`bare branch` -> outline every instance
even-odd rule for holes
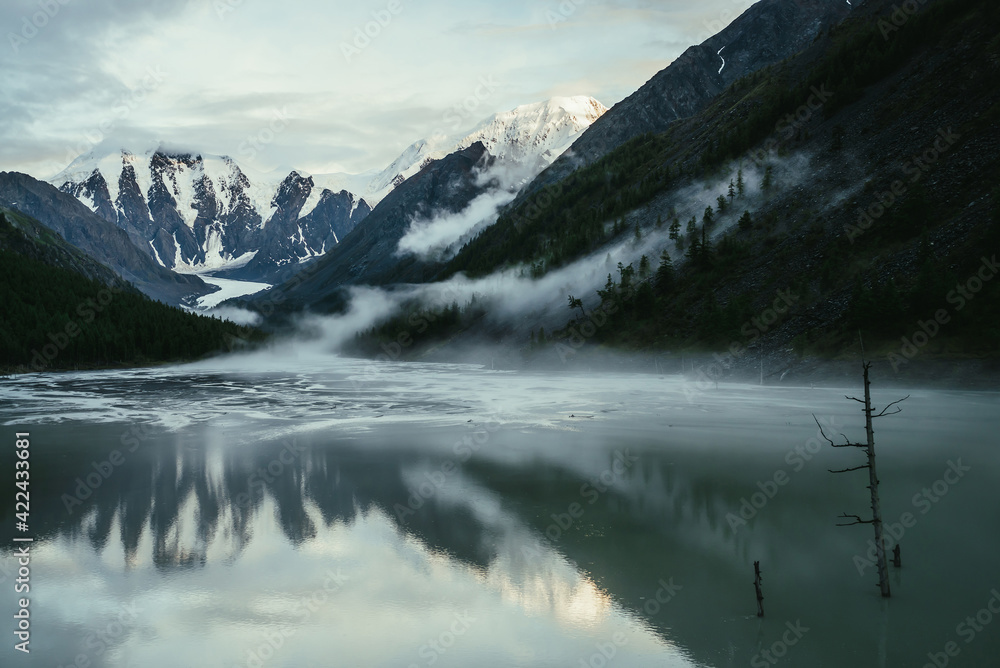
[[[813,418],[819,429],[819,431],[823,438],[829,442],[833,447],[841,447],[834,444],[832,440],[826,435],[824,430],[822,426],[819,422],[817,417],[813,413]]]
[[[901,412],[901,408],[897,405],[909,398],[911,397],[908,394],[907,396],[899,400],[893,402],[889,404],[878,414],[873,416],[873,418],[883,417],[889,415],[894,415]],[[894,406],[897,406],[897,410],[887,414],[888,409]]]
[[[854,447],[865,449],[867,449],[867,444],[851,443],[848,438],[845,434],[841,433],[841,435],[844,439],[844,444],[837,445],[831,443],[835,448]]]
[[[870,468],[869,464],[859,466],[840,470],[827,470],[831,473],[843,473],[866,469]]]
[[[845,395],[845,399],[856,401],[856,402],[864,404],[865,403],[863,400]]]
[[[837,448],[850,447],[867,448],[867,445],[850,443],[848,438],[844,434],[840,434],[845,438],[845,443],[840,445],[833,442],[826,434],[824,429],[814,414],[813,413],[813,418],[819,429],[821,435],[832,447]]]
[[[860,516],[856,515],[849,515],[845,513],[840,516],[841,518],[846,519],[852,519],[855,521],[848,523],[839,523],[835,526],[842,527],[851,526],[861,524],[873,524],[875,520],[863,520]]]

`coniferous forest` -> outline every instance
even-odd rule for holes
[[[154,301],[123,282],[104,283],[73,270],[43,261],[44,253],[17,252],[32,249],[22,234],[4,218],[0,217],[5,246],[0,248],[0,367],[6,371],[35,371],[112,366],[130,366],[191,360],[232,348],[233,340],[246,340],[249,331],[228,321],[194,314]],[[263,338],[260,333],[250,330],[250,339]]]

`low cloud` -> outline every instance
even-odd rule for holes
[[[429,219],[415,219],[399,243],[397,250],[398,255],[415,255],[424,260],[440,261],[449,259],[455,255],[463,244],[484,228],[496,222],[499,209],[513,199],[514,194],[493,191],[483,194],[472,201],[467,208],[456,214],[442,214]]]
[[[517,192],[544,168],[547,163],[520,164],[499,160],[477,175],[477,185],[488,190],[471,201],[466,208],[457,213],[439,213],[429,218],[415,218],[397,247],[396,255],[415,255],[424,260],[441,261],[448,260],[456,254],[462,246],[482,230],[496,222],[501,209],[515,198]]]
[[[259,325],[262,321],[262,316],[258,313],[242,308],[230,306],[220,306],[203,313],[204,315],[215,316],[242,326],[254,326]]]

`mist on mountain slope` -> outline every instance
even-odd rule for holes
[[[401,314],[407,314],[412,331],[399,331],[400,336],[418,338],[426,312],[456,304],[464,306],[474,300],[487,308],[487,320],[527,342],[529,332],[543,326],[548,332],[563,327],[574,315],[568,307],[568,295],[581,298],[588,313],[601,304],[596,291],[604,286],[609,275],[618,280],[619,265],[638,267],[641,258],[646,255],[655,274],[662,252],[667,252],[675,266],[685,261],[684,254],[669,237],[668,211],[682,221],[697,217],[699,226],[706,207],[716,206],[719,197],[728,195],[729,185],[742,169],[745,197],[717,218],[708,238],[717,239],[734,227],[745,208],[753,209],[763,201],[764,163],[733,162],[715,179],[684,184],[664,194],[632,215],[646,220],[664,218],[663,226],[641,224],[639,238],[630,232],[587,256],[535,278],[528,267],[518,265],[475,279],[461,273],[444,281],[422,284],[400,284],[386,287],[356,286],[346,287],[347,305],[342,313],[330,315],[300,314],[295,319],[294,333],[281,338],[266,349],[242,357],[242,364],[254,365],[253,358],[267,367],[269,359],[307,359],[338,354],[354,336]],[[771,155],[765,163],[771,167],[773,187],[779,190],[802,186],[810,159],[807,154],[797,153],[784,158]],[[477,218],[479,207],[492,206],[493,199],[514,195],[498,189],[478,198],[459,214],[438,216],[433,219],[441,228]],[[498,176],[495,169],[483,173]],[[414,239],[413,228],[407,238]]]
[[[502,208],[514,200],[519,190],[538,174],[538,170],[535,164],[498,159],[491,164],[480,169],[476,175],[475,185],[486,190],[474,199],[462,210],[456,213],[438,212],[428,217],[414,216],[409,227],[397,246],[396,256],[414,255],[425,261],[443,262],[454,256],[466,242],[470,240],[483,229],[495,223]]]
[[[513,195],[504,191],[490,191],[478,196],[461,213],[438,215],[428,219],[416,217],[412,220],[406,233],[400,240],[396,252],[398,256],[413,255],[425,261],[444,261],[453,257],[464,241],[472,237],[482,229],[495,222],[500,208],[512,200]]]

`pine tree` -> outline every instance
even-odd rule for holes
[[[765,172],[761,186],[764,191],[769,191],[773,184],[773,166],[769,164],[765,167]]]
[[[736,186],[733,180],[731,180],[728,189],[728,195],[730,202],[734,202],[736,195]]]
[[[700,247],[698,261],[702,268],[710,268],[712,264],[713,249],[711,240],[707,238],[706,228],[702,227],[702,234]]]
[[[717,197],[718,211],[720,215],[724,213],[728,206],[725,196],[721,195]]]
[[[674,270],[671,258],[667,252],[663,251],[660,257],[660,264],[657,270],[656,275],[654,280],[656,289],[661,295],[667,292],[673,284],[674,274]]]
[[[640,260],[639,267],[638,271],[640,279],[644,279],[648,278],[651,272],[651,268],[649,258],[645,255],[643,255]]]
[[[713,251],[711,242],[708,238],[705,228],[702,226],[700,235],[695,236],[686,254],[694,268],[699,270],[711,268],[712,264],[712,259]]]
[[[622,290],[626,290],[631,286],[631,282],[635,272],[634,267],[630,264],[626,266],[621,262],[618,263],[618,268],[620,276],[620,285]]]
[[[681,227],[679,219],[675,217],[669,228],[669,238],[675,242],[679,239],[680,235],[680,229]]]
[[[603,290],[598,289],[597,293],[601,299],[602,304],[613,298],[615,291],[615,285],[611,275],[609,272],[605,286]]]
[[[715,220],[713,210],[711,207],[707,207],[703,215],[703,228],[712,226]]]
[[[739,197],[743,199],[745,192],[745,181],[744,183],[742,168],[739,168],[736,184],[737,192]]]
[[[700,235],[692,235],[691,242],[686,253],[686,256],[694,266],[698,267],[701,257],[701,249],[702,247]]]
[[[752,219],[749,211],[745,210],[738,222],[738,226],[740,230],[747,230],[751,229],[752,225]]]
[[[637,242],[641,241],[642,237],[642,233],[639,225],[637,221],[634,230],[634,238],[636,242]]]

